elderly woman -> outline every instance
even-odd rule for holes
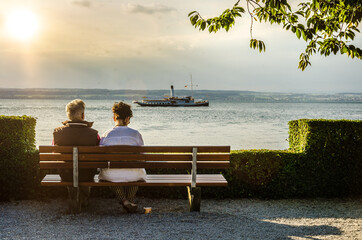
[[[128,127],[130,120],[133,115],[131,108],[131,106],[122,102],[117,102],[112,106],[113,118],[115,125],[113,128],[105,132],[101,138],[100,145],[137,145],[139,146],[144,145],[142,135],[136,130]],[[127,168],[122,169],[108,168],[103,168],[100,173],[99,178],[104,181],[117,182],[122,182],[145,181],[147,176],[144,168]],[[134,202],[138,187],[136,186],[129,186],[125,187],[119,186],[110,187],[115,193],[117,198],[127,212],[136,212],[137,206]]]

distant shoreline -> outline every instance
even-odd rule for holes
[[[310,93],[286,93],[264,92],[242,91],[216,90],[195,90],[192,92],[189,90],[176,90],[176,95],[181,96],[187,96],[192,94],[195,99],[201,98],[213,101],[235,102],[256,103],[313,103],[362,103],[362,93],[335,93],[331,94],[323,93],[318,94]],[[5,88],[0,88],[0,99],[56,99],[61,100],[79,98],[87,100],[124,100],[126,101],[139,100],[145,97],[162,97],[169,94],[169,90],[119,90],[97,89],[56,89],[40,88],[27,89]]]

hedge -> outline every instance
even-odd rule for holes
[[[266,198],[317,197],[331,197],[353,195],[360,195],[362,191],[362,121],[310,119],[301,119],[289,122],[289,138],[290,148],[286,150],[240,150],[231,152],[230,167],[227,169],[199,170],[199,173],[223,173],[229,183],[228,187],[202,187],[202,197],[225,198],[257,197]],[[6,186],[1,188],[1,194],[7,192],[9,196],[15,197],[27,196],[32,190],[36,189],[37,179],[37,156],[25,157],[27,153],[34,153],[34,132],[35,120],[24,116],[9,120],[5,124],[11,127],[7,130],[0,133],[1,138],[10,135],[19,136],[8,139],[7,143],[10,150],[4,156],[6,147],[1,146],[1,176],[1,187],[5,182]],[[186,192],[185,187],[160,188],[146,187],[139,190],[139,195],[149,197],[159,197],[186,198]],[[66,196],[65,188],[43,188],[38,192],[38,196]],[[92,196],[112,196],[108,188],[94,187]],[[149,169],[147,173],[185,173],[185,170],[169,169]],[[4,171],[4,166],[8,165],[15,162],[19,167]],[[13,170],[18,169],[24,164],[23,171]],[[16,126],[14,119],[18,121]],[[9,159],[5,163],[3,159]],[[23,174],[20,178],[19,173]]]
[[[303,152],[307,158],[300,164],[299,169],[303,170],[300,177],[310,185],[310,191],[317,191],[318,195],[327,196],[337,196],[349,194],[362,194],[362,121],[358,120],[354,121],[350,120],[327,120],[321,119],[317,120],[301,119],[289,122],[289,134],[290,150],[297,152]]]
[[[8,116],[0,115],[0,195],[0,200],[21,199],[31,198],[34,194],[39,184],[38,174],[39,170],[38,164],[39,162],[39,155],[35,145],[35,127],[36,121],[34,118],[26,116]]]
[[[202,188],[202,197],[233,198],[250,197],[273,198],[308,197],[332,197],[362,194],[362,121],[313,119],[302,119],[289,122],[289,136],[290,150],[243,150],[231,152],[230,168],[223,170],[216,170],[212,172],[222,172],[229,184],[227,188]],[[175,196],[182,190],[167,190],[149,191],[144,188],[140,193],[146,196]]]

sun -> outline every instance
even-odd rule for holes
[[[5,21],[5,25],[7,30],[11,37],[12,37],[17,40],[23,41],[27,41],[31,39],[35,36],[39,29],[39,22],[36,15],[31,11],[24,9],[16,9],[18,10],[14,10],[8,14]]]

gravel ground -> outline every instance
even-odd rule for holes
[[[241,199],[223,200],[202,200],[201,213],[187,212],[187,200],[151,199],[139,199],[139,207],[152,206],[152,214],[144,214],[140,212],[135,214],[127,214],[114,199],[106,199],[92,198],[87,211],[77,215],[66,214],[67,202],[63,199],[55,199],[43,201],[21,201],[0,203],[0,239],[163,239],[167,240],[172,239],[362,239],[362,200],[356,199],[268,200]]]

